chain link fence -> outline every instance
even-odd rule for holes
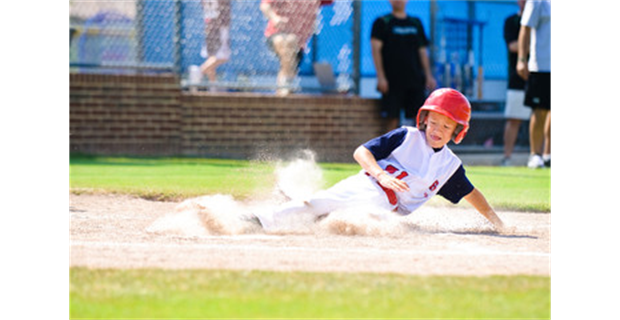
[[[277,76],[282,69],[273,44],[265,36],[268,20],[259,0],[121,0],[115,1],[75,0],[70,2],[70,72],[112,73],[116,74],[172,72],[180,75],[183,86],[198,90],[253,91],[274,91],[280,84]],[[507,54],[502,33],[504,19],[519,10],[515,1],[408,1],[407,14],[419,17],[432,44],[429,49],[438,85],[455,87],[473,98],[483,98],[481,91],[483,81],[497,80],[504,81],[507,75]],[[292,12],[290,21],[299,24],[309,15],[313,22],[309,35],[302,45],[297,76],[286,85],[303,92],[342,92],[366,95],[376,94],[373,84],[375,73],[370,46],[370,30],[375,19],[392,11],[388,0],[342,0],[328,1],[294,0],[293,4],[316,2],[315,12]],[[209,78],[204,65],[208,58],[218,54],[225,62],[216,66],[214,79]],[[226,15],[225,5],[229,5],[229,21],[221,17]],[[220,27],[228,25],[227,30],[222,34]],[[228,38],[228,48],[221,49],[225,42]]]

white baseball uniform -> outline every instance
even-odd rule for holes
[[[405,216],[420,207],[434,195],[440,194],[455,204],[474,189],[466,176],[460,159],[446,146],[438,150],[433,149],[426,141],[425,133],[416,128],[404,126],[367,142],[363,145],[374,155],[377,162],[387,173],[406,182],[410,190],[405,192],[395,192],[382,186],[377,180],[362,170],[357,174],[341,181],[329,189],[317,192],[305,201],[289,201],[273,211],[256,214],[265,230],[278,230],[282,221],[287,221],[292,215],[308,211],[318,217],[340,209],[356,207],[394,211]]]

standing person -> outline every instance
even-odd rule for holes
[[[525,97],[524,104],[534,109],[530,121],[530,157],[528,161],[528,168],[539,168],[545,166],[550,166],[551,158],[551,130],[550,126],[551,118],[550,108],[551,104],[550,84],[551,78],[551,5],[549,0],[528,0],[524,7],[521,22],[521,29],[519,34],[517,72],[526,82]]]
[[[427,49],[429,42],[420,19],[408,16],[405,10],[408,0],[390,0],[392,12],[376,19],[373,24],[371,34],[371,45],[373,60],[377,76],[377,90],[382,93],[381,104],[381,116],[388,119],[387,125],[388,131],[395,129],[399,126],[401,109],[405,111],[405,118],[412,119],[426,98],[425,89],[433,90],[436,86],[436,81],[432,74]]]
[[[505,117],[507,119],[504,132],[504,157],[502,161],[502,166],[507,166],[511,165],[511,159],[521,122],[529,119],[531,115],[531,109],[524,105],[525,91],[524,93],[525,82],[517,73],[516,69],[518,54],[518,40],[520,28],[521,15],[525,4],[525,0],[518,0],[519,12],[507,17],[504,23],[504,39],[506,43],[508,52],[508,88],[506,94]]]
[[[206,38],[206,60],[200,67],[202,74],[207,75],[211,85],[217,80],[216,71],[217,67],[228,61],[230,57],[231,52],[229,44],[229,40],[231,16],[231,5],[230,0],[202,0],[204,14]],[[218,89],[212,86],[209,91],[215,91]]]
[[[277,84],[278,88],[276,92],[279,95],[286,95],[290,93],[294,78],[297,76],[298,69],[303,57],[306,44],[313,33],[315,29],[315,22],[317,14],[321,1],[309,0],[302,1],[296,0],[261,0],[260,9],[268,21],[264,34],[267,40],[268,45],[276,54],[280,62],[280,69],[277,76]]]

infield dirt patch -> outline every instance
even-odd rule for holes
[[[80,195],[70,194],[70,266],[83,266],[95,268],[193,268],[216,269],[339,272],[388,272],[424,275],[510,275],[515,274],[550,275],[550,214],[501,211],[497,214],[514,230],[504,234],[497,234],[475,210],[458,206],[426,206],[399,221],[373,221],[363,217],[341,216],[323,220],[318,226],[293,234],[266,234],[255,229],[252,233],[233,235],[216,235],[209,232],[198,217],[189,210],[179,209],[180,203],[152,201],[120,195]]]

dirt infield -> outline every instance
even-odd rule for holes
[[[503,234],[495,234],[479,214],[467,207],[427,206],[404,218],[397,226],[383,222],[369,226],[332,223],[305,233],[289,234],[267,234],[260,232],[235,235],[215,235],[208,232],[196,217],[186,211],[178,210],[179,203],[150,201],[127,196],[111,195],[80,195],[70,194],[70,266],[82,266],[94,268],[163,268],[180,269],[187,268],[253,270],[398,273],[422,275],[550,275],[550,214],[499,211],[499,215],[513,230]]]

